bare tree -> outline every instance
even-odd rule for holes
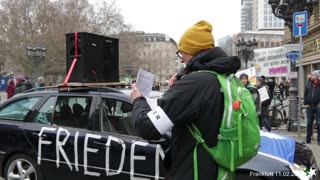
[[[66,55],[65,34],[70,32],[81,31],[91,32],[103,35],[115,34],[123,31],[128,28],[125,24],[119,9],[114,1],[109,2],[105,1],[99,1],[100,5],[96,8],[86,0],[59,0],[55,1],[49,0],[0,0],[0,44],[2,47],[0,50],[0,56],[6,60],[6,68],[19,73],[28,74],[32,73],[32,63],[27,59],[26,52],[26,48],[30,45],[35,45],[39,44],[44,45],[47,49],[47,56],[45,62],[42,66],[42,72],[47,75],[52,74],[60,75],[66,73]]]
[[[131,76],[135,77],[139,68],[141,65],[141,60],[138,54],[139,50],[143,48],[144,45],[140,43],[139,44],[140,40],[139,38],[135,32],[130,31],[131,29],[132,28],[128,27],[124,30],[128,30],[115,35],[119,40],[119,51],[120,71],[120,76],[123,77],[127,76]],[[127,66],[134,68],[130,70]]]

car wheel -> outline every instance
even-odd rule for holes
[[[40,168],[35,161],[26,155],[24,154],[16,154],[11,157],[10,157],[5,166],[5,168],[4,175],[6,180],[18,180],[16,179],[23,180],[44,180],[43,175]]]

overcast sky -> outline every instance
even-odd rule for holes
[[[135,30],[140,31],[138,30],[144,31],[147,33],[163,33],[168,35],[176,41],[178,42],[184,31],[200,20],[205,20],[209,22],[213,25],[213,33],[216,43],[219,38],[229,35],[237,34],[240,30],[240,16],[241,0],[115,0],[121,10],[121,12],[124,17],[126,23],[132,24]]]

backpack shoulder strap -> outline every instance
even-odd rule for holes
[[[232,110],[232,99],[231,82],[232,78],[233,80],[234,74],[226,75],[228,74],[221,74],[214,71],[205,70],[201,70],[196,72],[205,72],[210,73],[216,75],[219,81],[221,88],[224,93],[224,105],[225,109],[223,115],[221,126],[222,127],[230,127],[231,122]]]

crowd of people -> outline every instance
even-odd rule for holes
[[[256,77],[256,84],[254,85],[250,84],[248,75],[244,73],[239,76],[239,77],[242,82],[246,88],[250,91],[253,97],[255,103],[256,109],[257,114],[258,112],[260,129],[264,126],[269,131],[271,131],[271,123],[269,119],[269,115],[268,111],[271,101],[273,97],[273,93],[275,85],[274,81],[272,79],[268,80],[263,76]],[[262,89],[263,87],[267,91],[268,97],[266,98],[261,99],[260,96],[259,89]]]
[[[306,144],[312,143],[311,142],[313,131],[314,120],[316,120],[318,145],[320,145],[320,84],[320,72],[318,69],[307,75],[307,81],[303,97],[304,100],[303,105],[306,109],[307,125],[307,132],[305,140],[302,143]],[[259,116],[259,122],[261,129],[263,124],[267,130],[271,132],[271,124],[269,118],[268,110],[275,92],[274,89],[277,86],[275,82],[272,78],[267,79],[263,76],[259,77],[256,77],[256,82],[255,86],[251,85],[248,79],[248,74],[241,74],[239,77],[245,86],[251,93],[255,101],[256,106],[256,110]],[[289,89],[290,85],[289,81],[288,81],[283,78],[281,82],[278,85],[279,91],[278,98],[287,98],[289,95]],[[264,88],[262,87],[266,87],[268,94],[269,98],[262,101],[260,100],[259,89]]]
[[[7,95],[7,99],[9,99],[15,95],[29,90],[35,88],[35,90],[43,90],[40,88],[45,86],[45,81],[44,77],[41,76],[37,78],[37,80],[33,86],[29,78],[26,76],[19,75],[19,76],[14,77],[16,78],[9,79],[8,84],[6,90]]]

